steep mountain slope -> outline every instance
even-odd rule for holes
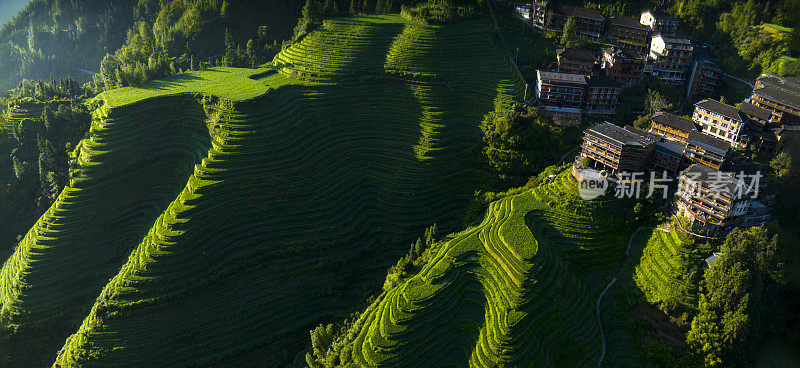
[[[697,285],[701,276],[698,264],[702,264],[702,259],[694,253],[693,241],[680,233],[676,228],[669,232],[665,232],[658,230],[654,231],[645,248],[639,265],[635,271],[635,280],[649,302],[657,305],[665,310],[672,310],[679,307],[683,309],[694,309],[697,305]]]
[[[348,306],[362,299],[415,235],[434,222],[448,229],[458,222],[476,186],[463,155],[478,138],[478,125],[485,115],[521,92],[507,58],[494,43],[489,21],[475,20],[442,27],[412,25],[396,15],[331,20],[275,60],[279,71],[223,68],[185,74],[141,86],[110,91],[96,98],[104,104],[95,112],[91,136],[78,147],[75,176],[56,204],[37,223],[3,268],[0,286],[4,324],[11,333],[0,342],[30,352],[30,356],[10,356],[17,366],[39,366],[40,361],[58,356],[54,366],[159,367],[221,365],[239,366],[284,364],[302,349],[307,329],[322,320],[343,316]],[[383,78],[389,68],[415,70],[436,76],[438,83]],[[307,74],[293,74],[281,59],[303,66]],[[54,341],[65,338],[68,330],[74,332],[60,352]],[[410,28],[428,37],[401,37]],[[37,347],[30,343],[45,336],[50,338]],[[164,154],[177,162],[161,162]],[[130,204],[127,198],[146,198]],[[157,175],[163,169],[175,175]],[[118,260],[129,253],[126,263]]]
[[[600,330],[594,309],[594,301],[604,285],[611,265],[618,264],[625,242],[619,234],[625,234],[625,224],[619,221],[622,208],[615,208],[605,200],[583,201],[577,196],[576,183],[566,169],[553,181],[519,195],[508,197],[493,203],[482,223],[454,236],[434,249],[434,255],[419,273],[383,295],[365,311],[349,330],[342,332],[337,343],[337,365],[359,367],[385,366],[408,367],[592,366],[599,358],[601,341]],[[580,260],[585,253],[595,259],[591,268]],[[635,359],[610,363],[614,366],[635,365]],[[594,256],[603,253],[609,256],[598,259]]]

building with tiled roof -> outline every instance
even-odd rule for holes
[[[747,184],[730,174],[716,170],[701,164],[693,164],[683,171],[675,196],[676,205],[683,215],[691,219],[693,230],[705,230],[718,231],[730,226],[737,226],[748,212],[751,199],[749,195],[750,189]]]
[[[650,160],[656,141],[655,137],[646,136],[604,121],[593,125],[584,131],[583,144],[581,148],[581,156],[590,158],[595,166],[616,172],[623,171],[638,171],[646,168]]]
[[[712,99],[707,99],[696,103],[694,112],[692,118],[700,127],[702,132],[709,135],[727,142],[732,146],[736,147],[740,146],[740,135],[742,132],[745,124],[745,120],[741,115],[738,108],[726,104]]]
[[[691,164],[698,163],[712,168],[718,171],[725,164],[730,147],[728,143],[719,139],[702,133],[698,131],[691,131],[686,142],[686,148],[684,152],[684,162],[681,166],[686,166]]]
[[[769,110],[772,114],[770,121],[771,123],[785,125],[796,125],[800,124],[800,83],[797,78],[776,76],[777,75],[763,75],[757,79],[752,93],[748,101],[757,106]]]
[[[650,43],[650,28],[644,25],[640,24],[638,19],[632,17],[622,16],[618,16],[608,20],[608,30],[607,34],[611,41],[624,49],[633,51],[637,53],[644,53],[649,49]]]
[[[656,112],[651,118],[651,126],[650,131],[667,139],[685,144],[689,136],[692,131],[698,131],[693,121],[667,112]]]
[[[639,21],[642,25],[648,26],[653,32],[668,36],[673,36],[677,35],[679,22],[679,19],[663,11],[658,11],[646,10],[641,13]]]
[[[559,72],[571,73],[587,75],[591,75],[597,58],[595,56],[591,51],[587,50],[571,48],[563,48],[556,51],[556,56],[558,64],[558,68]]]

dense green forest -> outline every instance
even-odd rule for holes
[[[135,23],[134,9],[137,4],[135,0],[124,0],[109,2],[97,0],[82,1],[36,0],[31,2],[10,21],[0,28],[0,65],[4,65],[0,73],[0,87],[7,89],[13,87],[22,79],[46,79],[51,75],[64,77],[71,76],[82,81],[89,80],[93,71],[97,72],[99,62],[105,54],[118,48],[125,40],[125,32]]]
[[[85,82],[101,70],[101,61],[109,54],[106,70],[112,64],[114,74],[118,66],[124,78],[120,78],[124,83],[139,81],[148,73],[150,78],[189,69],[192,59],[198,63],[205,58],[217,56],[225,52],[226,33],[230,32],[238,47],[245,48],[249,39],[254,39],[263,46],[288,37],[302,6],[301,1],[278,1],[274,2],[205,0],[135,0],[99,1],[33,0],[0,30],[0,65],[5,66],[0,72],[0,87],[11,88],[22,79],[46,79],[50,76],[71,76]],[[271,9],[267,12],[253,12],[254,8]]]
[[[18,87],[10,91],[9,99],[0,101],[8,104],[0,120],[0,220],[4,225],[0,231],[0,244],[4,245],[0,252],[6,254],[10,250],[6,245],[18,241],[17,236],[25,232],[37,217],[49,207],[67,183],[68,177],[68,154],[88,130],[90,118],[88,107],[83,104],[83,99],[92,93],[81,88],[77,81],[70,79],[45,82],[21,82]]]

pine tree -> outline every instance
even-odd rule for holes
[[[338,11],[336,8],[335,2],[332,0],[326,0],[324,6],[324,17],[330,17],[336,14]]]
[[[320,20],[320,16],[318,7],[314,0],[307,0],[303,8],[302,13],[302,17],[309,22],[312,23],[316,22]]]
[[[384,14],[385,12],[385,0],[377,0],[375,8],[375,14]]]
[[[247,42],[246,47],[246,55],[249,63],[251,67],[255,67],[259,62],[257,52],[256,53],[255,43],[253,39],[251,39]]]
[[[236,55],[235,56],[236,49],[235,51],[235,46],[232,35],[229,29],[226,27],[225,39],[224,43],[225,49],[225,53],[223,61],[223,66],[231,66],[235,63],[235,59]]]
[[[577,32],[577,28],[574,17],[569,17],[563,28],[562,39],[561,37],[561,42],[564,47],[572,47],[577,42],[579,37]]]
[[[351,0],[349,10],[349,14],[352,15],[357,15],[360,11],[357,0]]]
[[[370,10],[370,8],[368,0],[363,0],[361,8],[361,13],[366,14],[370,14],[369,8]]]

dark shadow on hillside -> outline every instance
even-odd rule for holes
[[[173,96],[114,109],[109,116],[113,119],[132,118],[125,124],[117,124],[106,133],[108,154],[102,156],[102,165],[78,167],[76,181],[69,186],[83,189],[70,197],[68,206],[60,203],[65,196],[63,192],[49,211],[57,211],[60,216],[50,220],[50,225],[38,221],[30,232],[55,239],[48,248],[37,250],[35,260],[21,254],[21,264],[6,263],[5,267],[29,267],[23,275],[17,275],[0,286],[4,288],[19,289],[34,286],[21,296],[21,301],[7,307],[20,309],[23,313],[4,318],[3,323],[19,324],[17,331],[0,338],[0,351],[10,352],[10,367],[48,367],[69,334],[76,331],[105,285],[141,240],[158,217],[186,184],[194,166],[212,145],[204,123],[205,115],[202,108],[193,98]]]
[[[196,81],[204,79],[197,76],[185,73],[172,76],[166,78],[149,81],[138,87],[145,89],[162,90],[169,90],[183,85],[188,82]],[[219,72],[228,72],[226,71],[216,71]]]

